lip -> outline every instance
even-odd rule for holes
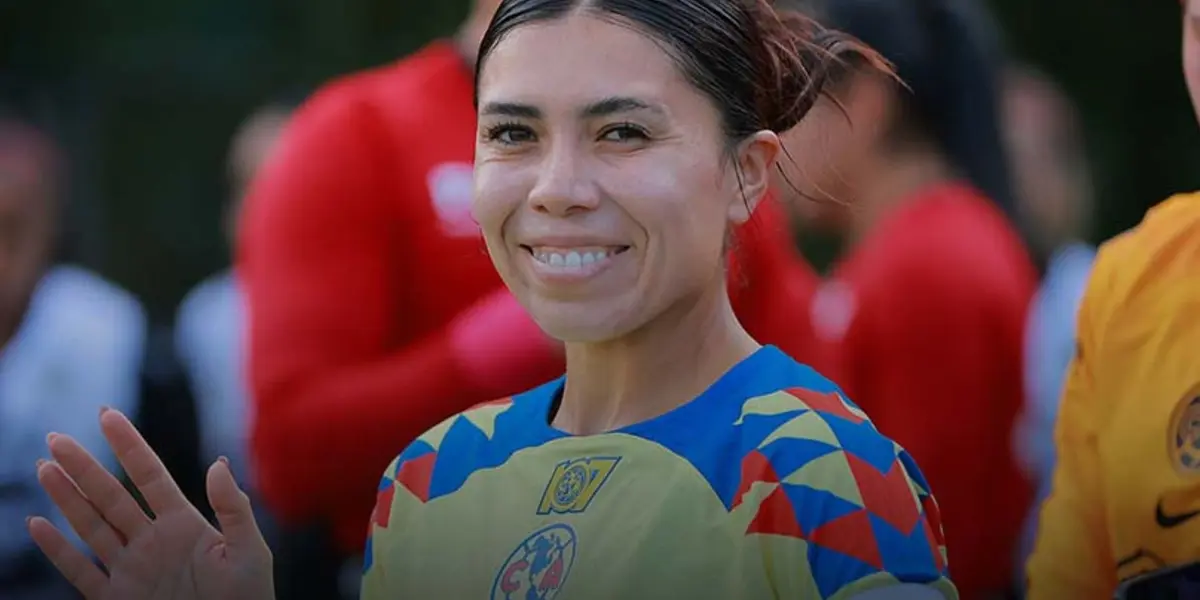
[[[542,247],[566,249],[575,248],[594,247],[617,248],[627,248],[631,245],[615,239],[596,236],[533,236],[528,238],[524,238],[519,241],[519,245],[526,247]]]

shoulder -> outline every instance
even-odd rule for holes
[[[143,347],[148,327],[147,318],[144,308],[134,295],[91,271],[75,266],[54,267],[43,279],[34,295],[36,318],[45,320],[54,328],[71,332],[65,339],[70,339],[76,352],[82,351],[100,357],[120,349],[139,350]]]
[[[915,461],[899,445],[880,433],[857,406],[836,389],[791,388],[750,401],[758,406],[758,413],[788,414],[790,418],[779,423],[743,461],[743,484],[738,503],[757,503],[748,533],[773,534],[771,544],[787,544],[796,539],[805,542],[807,560],[817,589],[824,598],[843,598],[873,588],[902,582],[947,587],[945,545],[938,508]]]
[[[412,55],[380,66],[335,78],[320,88],[301,108],[297,115],[301,122],[313,124],[333,123],[346,120],[359,120],[386,114],[402,115],[430,110],[436,105],[436,98],[428,102],[421,100],[429,95],[427,88],[438,83],[441,77],[465,68],[451,47],[443,42],[435,42]],[[414,114],[413,119],[419,119],[420,114]]]
[[[231,271],[225,271],[209,277],[198,284],[187,293],[178,308],[175,316],[174,341],[177,352],[181,355],[187,355],[199,345],[204,345],[213,339],[223,337],[230,331],[239,331],[241,327],[240,316],[241,295],[236,280]]]
[[[546,441],[532,425],[537,411],[547,406],[547,399],[562,386],[560,379],[515,396],[480,404],[446,419],[417,438],[392,462],[384,476],[384,482],[393,482],[422,504],[457,491],[471,475],[481,469],[499,467],[518,451]]]
[[[891,305],[899,302],[943,310],[965,305],[964,300],[976,299],[990,303],[1001,302],[1024,310],[1036,287],[1036,270],[1017,233],[1007,221],[983,200],[971,197],[953,197],[940,201],[933,201],[905,216],[902,222],[894,224],[889,235],[872,249],[869,268],[863,270],[859,289],[863,303]]]
[[[1200,268],[1200,246],[1194,242],[1200,235],[1200,194],[1175,195],[1151,209],[1136,227],[1119,234],[1100,246],[1086,293],[1086,303],[1101,322],[1122,313],[1136,314],[1147,307],[1142,301],[1153,303],[1172,298],[1181,273],[1193,273]]]
[[[189,290],[180,303],[176,313],[176,322],[191,325],[203,323],[215,315],[226,311],[231,301],[235,301],[238,295],[237,283],[231,271],[227,270],[208,277]]]

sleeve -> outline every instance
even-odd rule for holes
[[[1029,600],[1072,600],[1110,597],[1118,582],[1113,568],[1114,560],[1105,525],[1105,507],[1096,442],[1098,416],[1095,396],[1094,373],[1099,367],[1095,361],[1097,348],[1095,303],[1101,292],[1096,276],[1092,278],[1079,311],[1077,351],[1069,369],[1060,409],[1056,433],[1057,462],[1050,495],[1042,508],[1036,545],[1027,567]]]
[[[363,574],[361,587],[360,600],[381,600],[399,597],[398,591],[390,588],[387,573],[387,564],[391,558],[389,545],[392,522],[392,512],[395,507],[395,476],[401,459],[397,457],[386,469],[377,488],[376,500],[368,526],[368,535],[363,554]],[[403,519],[398,517],[397,523]]]
[[[360,600],[388,600],[405,596],[405,590],[397,587],[397,581],[407,580],[405,569],[412,568],[412,561],[405,559],[405,551],[414,540],[409,524],[421,518],[419,514],[427,499],[437,456],[436,450],[423,440],[416,440],[387,467],[377,487],[375,503],[370,519],[367,539],[363,554],[363,572]],[[446,427],[453,422],[453,418],[442,423]]]
[[[779,482],[776,489],[764,494],[747,532],[760,537],[772,586],[778,598],[840,600],[863,598],[917,598],[932,595],[940,600],[957,600],[958,592],[948,577],[945,545],[938,507],[916,463],[899,445],[881,435],[859,410],[836,394],[812,394],[804,401],[818,410],[802,414],[786,427],[791,434],[806,433],[791,440],[781,427],[772,437],[776,439],[763,449],[766,461],[746,460],[744,466],[758,463],[771,472],[758,480]],[[917,587],[920,595],[906,595]]]
[[[461,376],[447,331],[440,331],[397,350],[393,338],[401,317],[404,294],[421,292],[405,289],[403,251],[394,245],[405,238],[402,227],[421,227],[387,211],[397,210],[396,188],[385,178],[395,170],[381,162],[392,153],[380,137],[374,110],[333,88],[317,96],[291,121],[276,156],[253,185],[240,223],[237,269],[246,292],[249,325],[248,374],[256,413],[251,434],[258,486],[266,502],[285,523],[367,510],[378,471],[398,447],[445,418],[480,401],[515,391],[480,389],[481,385]]]
[[[899,265],[858,293],[858,310],[837,353],[842,382],[883,433],[903,445],[918,461],[941,502],[954,570],[955,582],[966,597],[1007,590],[1013,580],[1020,529],[1032,500],[1033,489],[1012,451],[1011,436],[1024,402],[1022,353],[1025,321],[1034,281],[1017,283],[973,278],[946,265],[921,264]],[[976,457],[964,464],[963,456]]]

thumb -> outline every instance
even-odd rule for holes
[[[208,470],[206,480],[207,494],[228,548],[234,554],[256,552],[266,548],[265,541],[256,523],[249,498],[238,486],[230,469],[227,459],[220,457]]]

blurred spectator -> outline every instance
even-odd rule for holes
[[[174,346],[190,382],[197,415],[200,447],[199,457],[201,464],[210,464],[221,456],[228,457],[235,475],[244,488],[251,490],[248,452],[250,424],[247,385],[244,373],[244,314],[241,290],[233,271],[226,269],[210,277],[191,290],[180,305],[176,319]],[[225,231],[231,243],[246,187],[260,167],[271,155],[290,114],[290,107],[271,103],[252,114],[236,131],[229,155],[228,168],[231,191],[225,210]],[[271,540],[271,520],[264,510],[259,512],[258,523]]]
[[[97,412],[105,405],[132,413],[137,403],[147,324],[141,305],[133,296],[97,275],[76,266],[52,264],[61,212],[63,166],[59,152],[45,135],[25,123],[0,121],[0,353],[0,547],[0,598],[44,600],[75,597],[58,574],[44,561],[21,525],[30,514],[51,515],[63,532],[71,530],[37,483],[33,463],[45,454],[45,437],[52,431],[74,436],[110,470],[119,468],[97,425]]]
[[[1052,80],[1030,68],[1010,68],[1005,87],[1005,131],[1017,186],[1017,207],[1039,255],[1047,261],[1044,279],[1034,299],[1026,329],[1025,368],[1026,406],[1016,431],[1014,445],[1021,464],[1037,484],[1037,499],[1030,513],[1020,551],[1020,565],[1031,551],[1040,505],[1049,492],[1054,462],[1054,427],[1067,369],[1075,353],[1076,317],[1095,255],[1095,248],[1085,241],[1092,205],[1092,184],[1078,116],[1071,102]]]
[[[784,138],[797,162],[785,165],[791,185],[782,183],[804,224],[838,231],[848,239],[848,250],[812,303],[815,332],[830,344],[828,372],[887,434],[908,449],[921,466],[940,504],[953,577],[965,600],[1009,593],[1016,568],[1013,559],[1020,526],[1031,500],[1031,490],[1011,451],[1012,431],[1022,403],[1022,342],[1027,309],[1037,276],[1019,234],[998,204],[1006,205],[1011,196],[1000,129],[998,88],[1002,55],[984,7],[966,0],[831,0],[799,3],[825,23],[859,37],[894,64],[900,81],[875,69],[853,67],[835,75],[832,96]]]

